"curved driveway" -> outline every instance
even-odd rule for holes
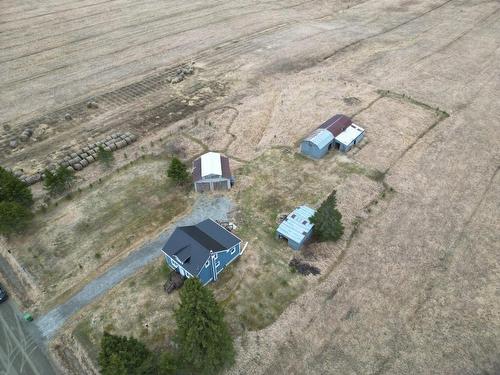
[[[200,195],[197,200],[190,214],[169,227],[156,238],[144,244],[120,262],[114,265],[103,274],[89,283],[64,303],[58,306],[36,320],[36,325],[45,339],[50,339],[62,326],[70,317],[84,307],[92,302],[114,286],[153,260],[161,255],[161,247],[168,238],[175,227],[181,225],[191,225],[208,218],[216,220],[225,220],[232,206],[231,202],[226,196]]]

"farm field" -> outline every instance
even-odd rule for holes
[[[0,241],[0,269],[11,269],[13,294],[23,308],[41,314],[59,304],[191,208],[196,196],[172,184],[164,173],[173,155],[188,163],[208,149],[228,155],[237,184],[225,195],[235,204],[231,216],[247,249],[211,288],[222,305],[236,343],[237,361],[227,374],[358,374],[497,373],[500,369],[499,264],[500,190],[500,106],[498,102],[500,65],[500,6],[497,1],[436,0],[312,1],[197,1],[189,3],[121,0],[50,0],[39,3],[7,0],[0,12],[0,88],[0,164],[31,175],[69,152],[114,133],[130,131],[138,141],[115,153],[115,164],[109,171],[94,163],[76,174],[79,182],[68,198],[53,199],[45,211],[39,209],[47,197],[40,184],[32,185],[38,211],[26,235]],[[153,348],[169,347],[177,294],[166,295],[162,288],[167,274],[159,258],[77,313],[49,345],[59,364],[70,374],[97,372],[95,348],[103,329],[139,337]],[[316,207],[335,189],[346,232],[337,243],[313,243],[297,254],[273,236],[277,216],[303,203]],[[366,138],[346,155],[333,151],[317,162],[298,155],[298,142],[334,113],[344,113],[366,130]],[[319,267],[321,275],[305,277],[289,271],[288,262],[295,256]],[[178,68],[194,62],[194,72],[175,85],[169,82]],[[28,140],[19,139],[25,128],[35,131]],[[119,316],[125,305],[131,313]]]

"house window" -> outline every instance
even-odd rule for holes
[[[217,269],[220,265],[220,263],[218,260],[215,264],[215,265]]]
[[[236,249],[236,247],[233,247],[231,251],[230,252],[231,255],[235,253]]]
[[[214,259],[217,259],[218,258],[218,254],[216,253],[215,252]]]
[[[175,269],[176,268],[180,265],[177,264],[177,262],[175,262],[172,258],[171,261],[172,265]]]
[[[205,268],[208,268],[210,263],[208,259],[205,264]]]

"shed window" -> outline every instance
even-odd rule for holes
[[[304,225],[308,222],[305,220],[301,223]]]
[[[230,254],[234,254],[236,250],[236,249],[234,246],[230,252]]]
[[[172,258],[171,260],[172,266],[175,268],[179,267],[178,266],[177,262],[175,262]]]
[[[205,268],[208,268],[210,263],[209,264],[209,260],[207,260],[205,264]]]
[[[219,267],[220,266],[220,262],[218,260],[215,264],[216,267]]]
[[[296,216],[296,214],[292,214],[292,216],[290,217],[295,218]]]

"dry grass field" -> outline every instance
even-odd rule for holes
[[[40,310],[65,298],[88,278],[103,271],[137,243],[148,239],[191,205],[192,195],[184,195],[170,186],[163,174],[170,154],[177,154],[188,162],[207,149],[225,152],[231,159],[237,183],[229,195],[236,208],[233,214],[241,238],[249,243],[243,257],[228,268],[217,284],[210,286],[226,310],[226,316],[237,343],[237,362],[228,374],[492,374],[500,372],[499,258],[500,196],[500,106],[498,101],[500,66],[500,4],[494,0],[262,1],[197,1],[189,3],[121,0],[47,0],[42,3],[6,0],[0,12],[0,106],[0,164],[32,172],[67,150],[117,131],[132,131],[139,141],[119,152],[115,169],[105,172],[95,164],[78,173],[81,191],[38,214],[28,235],[0,244],[9,248],[20,266],[16,273],[27,271],[40,286],[40,293],[53,295]],[[120,284],[78,314],[51,346],[67,361],[67,373],[92,373],[93,347],[104,328],[138,336],[155,348],[168,346],[177,294],[167,296],[160,288],[166,275],[157,261]],[[276,215],[303,203],[316,206],[335,188],[346,228],[345,236],[337,243],[313,244],[297,255],[320,268],[322,275],[305,277],[289,272],[292,250],[273,238]],[[366,140],[346,155],[332,153],[318,162],[297,155],[298,141],[334,113],[345,113],[366,130]],[[11,148],[8,143],[28,128],[37,129],[44,123],[45,133]],[[176,85],[167,82],[178,67],[194,61],[195,72]],[[39,185],[34,186],[38,205],[45,195]],[[125,305],[131,310],[126,319],[119,315]],[[99,104],[97,109],[86,108],[90,99]]]
[[[73,196],[64,198],[49,206],[47,210],[38,213],[32,227],[29,232],[11,239],[7,245],[12,253],[36,282],[36,303],[31,309],[46,310],[72,292],[90,277],[99,273],[109,265],[125,255],[145,238],[152,235],[187,209],[191,199],[167,179],[165,170],[169,159],[159,158],[140,159],[80,192],[75,192]]]

